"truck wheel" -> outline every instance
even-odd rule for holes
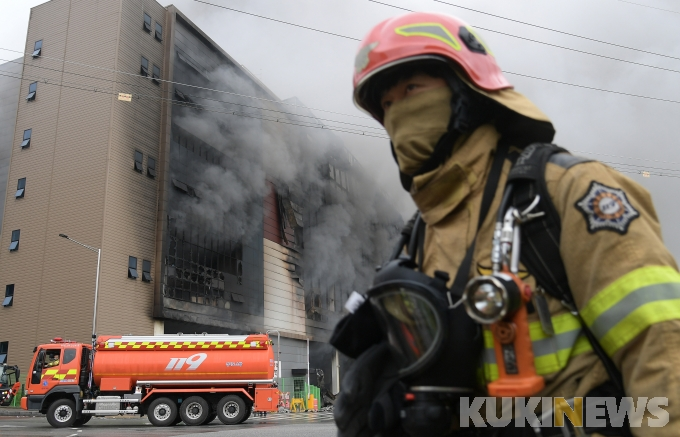
[[[203,398],[199,396],[191,396],[182,402],[179,408],[180,412],[180,416],[185,424],[191,426],[197,426],[203,424],[211,413],[211,408],[208,402]]]
[[[91,415],[82,415],[80,419],[76,419],[75,423],[74,421],[74,426],[78,427],[84,425],[90,421],[92,417]]]
[[[58,428],[72,427],[76,420],[75,402],[70,399],[58,399],[49,406],[46,417],[51,426]]]
[[[244,422],[251,416],[252,410],[252,406],[253,405],[249,404],[247,405],[246,406],[246,413],[243,418],[239,423],[243,423]]]
[[[217,416],[222,423],[226,425],[229,425],[241,423],[247,412],[246,404],[240,396],[234,395],[227,395],[220,400],[217,406]]]
[[[152,425],[157,426],[170,426],[174,424],[178,413],[176,403],[168,398],[162,397],[151,402],[147,411],[148,418]]]

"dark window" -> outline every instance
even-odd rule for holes
[[[162,26],[157,22],[156,21],[155,37],[158,41],[162,41]]]
[[[141,59],[141,61],[140,74],[144,76],[148,77],[149,73],[149,64],[148,59],[142,56]]]
[[[144,13],[144,18],[143,29],[148,32],[150,33],[151,31],[151,18],[149,14]]]
[[[232,291],[231,295],[232,301],[240,303],[245,303],[245,299],[243,295],[237,293],[233,293]]]
[[[160,73],[160,68],[155,65],[153,65],[153,68],[152,79],[154,83],[158,84],[161,82],[159,81],[161,72]]]
[[[143,260],[143,268],[142,281],[147,282],[151,282],[151,277],[150,272],[151,266],[151,262],[147,260]]]
[[[177,88],[175,88],[175,96],[180,100],[189,103],[193,103],[193,101],[179,89]]]
[[[189,193],[189,189],[187,185],[184,183],[178,180],[174,179],[172,179],[172,184],[173,182],[174,187],[181,191],[185,193]]]
[[[10,251],[14,251],[18,250],[20,235],[20,230],[13,230],[11,236],[11,243],[9,249]]]
[[[168,251],[161,272],[161,279],[166,296],[181,300],[228,309],[230,305],[238,305],[247,302],[247,298],[235,281],[238,271],[238,261],[242,260],[244,248],[240,243],[228,240],[224,241],[209,238],[206,240],[197,234],[195,239],[185,241],[183,233],[178,235],[176,229],[171,229],[167,247]],[[232,291],[239,295],[235,299],[243,298],[243,302],[235,301],[231,295]],[[153,279],[159,281],[157,276]]]
[[[36,41],[34,45],[34,50],[32,54],[32,57],[35,58],[40,56],[41,54],[42,44],[42,40],[38,40],[40,41]]]
[[[142,163],[143,159],[143,155],[140,151],[135,151],[134,160],[134,169],[139,172],[141,173],[143,171],[143,167]]]
[[[195,189],[187,184],[176,179],[172,179],[173,186],[180,191],[185,193],[193,197],[199,197],[198,194]]]
[[[25,193],[26,179],[27,178],[22,178],[18,180],[17,189],[16,193],[15,194],[15,198],[23,198]]]
[[[14,284],[9,284],[7,285],[6,286],[5,297],[3,301],[3,307],[13,306],[14,288]]]
[[[137,258],[135,257],[130,256],[129,258],[128,271],[128,278],[138,279],[137,266]]]
[[[24,148],[29,147],[32,134],[32,129],[26,129],[24,132],[23,136],[23,140],[21,144],[21,147]]]
[[[150,177],[155,178],[156,174],[156,162],[154,158],[149,157],[147,160],[147,175]]]
[[[26,98],[27,101],[31,101],[35,99],[36,94],[37,90],[37,82],[34,82],[29,85],[29,92]]]
[[[71,362],[75,358],[77,349],[75,348],[68,348],[64,350],[63,361],[62,359],[62,364],[67,364]]]
[[[8,352],[8,341],[3,341],[5,342],[0,342],[0,364],[2,364],[6,363],[7,356]]]

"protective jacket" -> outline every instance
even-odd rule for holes
[[[680,392],[680,278],[675,261],[663,243],[660,226],[649,193],[634,181],[601,163],[576,158],[567,154],[556,154],[547,165],[545,175],[549,194],[561,220],[560,252],[576,305],[586,323],[622,373],[626,394],[636,401],[638,397],[668,397],[670,422],[664,428],[648,428],[648,418],[656,419],[646,412],[640,428],[632,426],[634,436],[676,436],[680,425],[680,403],[674,402]],[[501,181],[488,215],[477,233],[477,225],[482,195],[496,149],[501,136],[492,124],[484,124],[457,144],[451,157],[437,169],[414,178],[411,193],[426,225],[422,269],[428,276],[439,270],[455,274],[472,242],[476,240],[470,278],[490,273],[494,219],[501,200],[504,182],[512,165],[509,159],[504,165]],[[546,296],[555,333],[552,337],[545,333],[535,312],[530,315],[530,331],[537,373],[545,377],[546,387],[538,396],[565,397],[583,396],[607,380],[607,373],[582,332],[579,321],[557,299]],[[485,330],[484,376],[490,382],[498,377],[491,333]],[[535,287],[534,279],[524,270],[525,281]]]

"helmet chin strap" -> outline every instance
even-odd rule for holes
[[[452,110],[447,132],[439,139],[431,155],[416,172],[410,175],[400,171],[400,179],[402,186],[406,191],[410,192],[414,177],[432,171],[448,159],[456,142],[462,135],[471,132],[486,121],[492,118],[492,102],[481,96],[477,96],[453,73],[445,78],[453,94],[451,105]],[[394,145],[390,142],[393,158],[397,161]]]

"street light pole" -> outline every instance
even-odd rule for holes
[[[97,309],[98,293],[100,272],[101,254],[101,249],[86,245],[76,240],[71,238],[64,234],[59,234],[59,236],[75,243],[86,248],[87,249],[94,252],[97,252],[98,256],[97,261],[97,267],[96,280],[94,300],[94,307],[92,327],[92,342],[93,352],[96,345],[96,325]]]

